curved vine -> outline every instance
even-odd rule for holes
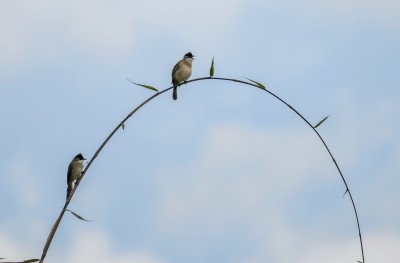
[[[272,92],[268,90],[260,83],[252,80],[246,81],[229,78],[213,77],[210,69],[210,77],[205,77],[189,80],[188,83],[205,80],[212,80],[229,81],[243,84],[255,87],[264,91],[278,100],[285,105],[305,122],[315,133],[323,144],[331,158],[346,188],[345,194],[349,195],[355,215],[358,230],[362,261],[357,261],[361,263],[365,263],[363,245],[360,224],[358,215],[354,200],[345,178],[331,151],[322,137],[316,129],[326,118],[314,127],[302,114],[284,100]],[[173,88],[172,86],[159,92],[158,90],[150,86],[139,84],[132,82],[137,85],[153,90],[157,91],[157,92],[132,110],[112,131],[103,142],[92,157],[83,171],[81,176],[77,179],[76,183],[64,205],[64,206],[59,215],[50,232],[44,247],[41,258],[39,262],[42,263],[46,256],[54,236],[69,204],[74,195],[75,192],[83,178],[84,177],[94,161],[114,134],[120,129],[124,129],[126,121],[135,114],[138,110],[157,97]]]

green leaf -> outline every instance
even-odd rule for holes
[[[321,125],[330,115],[327,116],[315,125],[314,128],[315,129]]]
[[[87,220],[82,217],[78,214],[68,209],[65,210],[71,212],[74,216],[81,220],[88,222],[91,222],[91,220]]]
[[[264,85],[259,82],[253,80],[248,78],[245,78],[248,80],[254,83],[259,87],[263,89],[266,89]]]
[[[127,80],[136,85],[149,89],[154,91],[159,92],[157,89],[151,86],[142,84],[136,83],[127,78],[126,78]]]
[[[25,260],[21,262],[1,262],[4,263],[29,263],[41,261],[38,259],[28,259],[30,260]],[[7,259],[5,258],[0,258],[0,260]]]
[[[214,57],[213,57],[210,69],[210,77],[213,77],[214,75]]]

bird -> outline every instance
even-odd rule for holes
[[[177,101],[177,87],[183,80],[186,84],[187,79],[191,76],[192,70],[192,63],[194,59],[194,55],[190,52],[189,52],[184,55],[184,58],[177,62],[172,71],[172,83],[174,87],[173,88],[173,99]]]
[[[72,183],[77,179],[78,179],[82,172],[83,168],[83,164],[84,160],[86,160],[81,153],[79,153],[73,158],[68,167],[67,178],[67,185],[68,183],[66,199],[68,199],[69,196],[72,189]]]

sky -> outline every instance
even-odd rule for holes
[[[208,76],[211,60],[215,58],[215,76],[244,80],[248,78],[258,81],[295,108],[313,124],[330,115],[318,129],[338,163],[353,195],[360,221],[366,262],[396,262],[400,255],[399,173],[400,169],[400,91],[400,2],[392,0],[278,1],[272,0],[170,1],[40,0],[36,1],[2,0],[0,4],[0,119],[2,123],[0,161],[0,258],[14,261],[40,257],[48,235],[65,202],[67,165],[78,152],[90,159],[107,136],[131,111],[155,92],[131,84],[126,78],[163,90],[170,87],[171,71],[175,63],[190,51],[195,54],[191,79]],[[190,83],[179,88],[177,101],[172,100],[172,92],[162,93],[125,122],[125,130],[118,130],[89,169],[68,208],[92,222],[84,222],[67,213],[64,217],[44,262],[177,263],[181,262],[284,263],[355,262],[362,260],[354,211],[344,185],[329,155],[311,128],[287,107],[267,93],[255,88],[231,82],[206,80]]]

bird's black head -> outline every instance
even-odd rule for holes
[[[86,160],[80,152],[79,154],[75,156],[76,159],[81,160]]]
[[[186,53],[184,57],[187,58],[193,58],[194,56],[191,52],[187,52],[189,53]]]

